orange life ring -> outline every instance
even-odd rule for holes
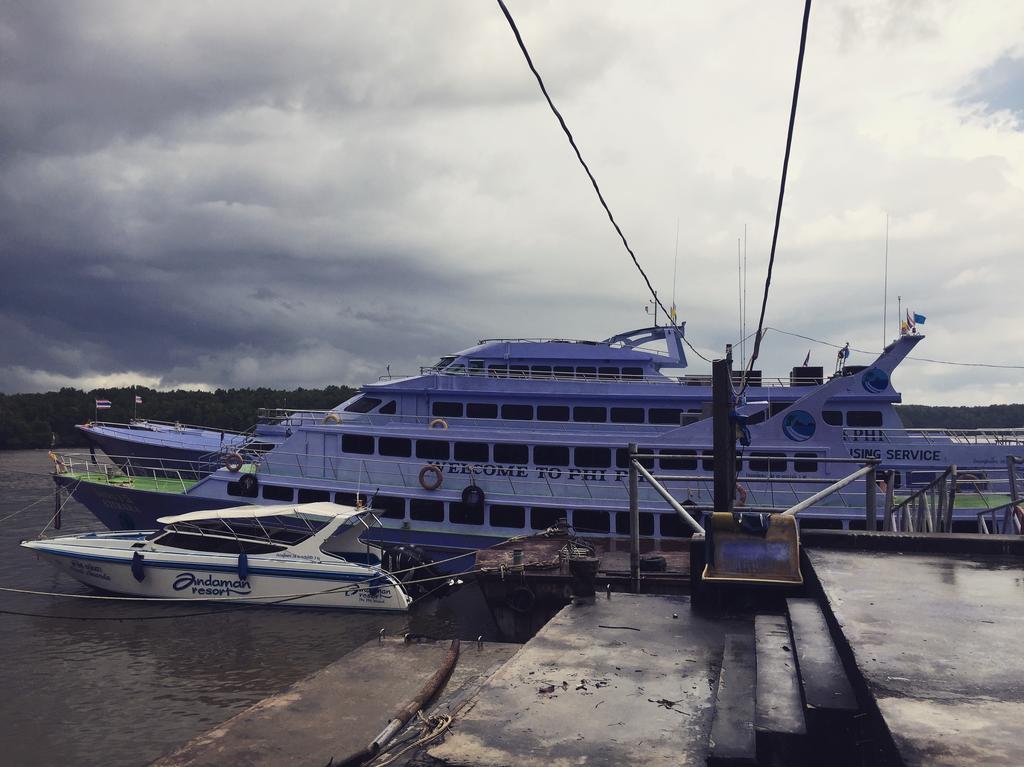
[[[224,458],[224,465],[229,471],[236,472],[240,471],[244,463],[242,456],[238,453],[233,451],[227,453]]]
[[[322,420],[321,424],[341,424],[341,417],[337,413],[331,412],[326,415]]]
[[[746,489],[741,484],[737,482],[735,486],[736,494],[736,498],[735,507],[739,508],[744,506],[746,502],[748,494]]]
[[[446,420],[442,418],[436,418],[429,422],[428,428],[433,429],[435,428],[448,429],[448,424]]]
[[[427,464],[421,468],[418,477],[420,483],[423,488],[430,491],[438,489],[441,485],[443,481],[443,472],[440,466],[433,464]]]

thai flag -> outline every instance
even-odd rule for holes
[[[102,409],[111,409],[112,405],[111,401],[103,399],[104,400],[96,399],[95,402],[95,407],[97,410]]]
[[[135,404],[142,404],[143,400],[141,396],[137,395],[135,397]]]

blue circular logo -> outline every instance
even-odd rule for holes
[[[802,442],[808,440],[814,435],[816,428],[816,421],[810,413],[802,410],[796,410],[787,414],[783,421],[782,426],[783,431],[786,437],[793,441]]]
[[[883,370],[873,366],[864,372],[862,378],[862,384],[866,391],[876,394],[883,392],[888,388],[890,379],[887,373]]]

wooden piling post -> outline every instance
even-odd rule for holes
[[[866,530],[873,532],[877,530],[877,472],[873,465],[872,468],[865,476],[865,496]]]
[[[712,395],[714,472],[713,483],[715,512],[731,512],[735,495],[736,477],[736,443],[735,428],[729,417],[733,403],[733,393],[731,375],[731,354],[724,359],[714,360],[712,364]]]

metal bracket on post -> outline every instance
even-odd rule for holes
[[[635,458],[638,448],[636,443],[628,443],[629,462],[628,479],[630,530],[630,569],[632,580],[632,587],[633,593],[640,593],[640,562],[639,539],[639,521],[638,472],[635,463]]]

